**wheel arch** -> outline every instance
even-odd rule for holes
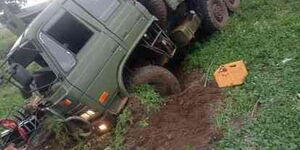
[[[157,18],[153,16],[151,20],[149,22],[145,28],[138,37],[131,48],[129,48],[127,53],[121,62],[118,69],[118,86],[120,90],[120,94],[125,96],[129,96],[130,95],[125,85],[124,78],[124,72],[126,64],[129,60],[129,59],[132,54],[136,49],[137,46],[142,38],[149,28],[153,23],[156,19]]]

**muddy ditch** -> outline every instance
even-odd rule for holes
[[[133,119],[130,125],[129,129],[125,135],[125,150],[176,150],[193,149],[201,150],[212,149],[215,143],[222,137],[222,133],[215,128],[214,123],[214,115],[216,109],[222,100],[222,95],[220,89],[215,84],[210,83],[204,88],[203,77],[200,71],[194,71],[189,73],[180,73],[179,77],[183,85],[184,91],[176,95],[170,96],[162,107],[159,112],[153,113],[147,121],[148,125],[147,127],[141,127],[137,124],[145,118],[143,107],[142,107],[137,98],[132,98],[129,102],[129,107],[132,111]]]
[[[214,116],[217,109],[221,106],[223,97],[221,91],[216,84],[208,82],[206,87],[204,87],[205,77],[200,71],[194,71],[187,73],[181,70],[175,70],[176,73],[181,83],[184,90],[176,95],[171,96],[165,99],[164,105],[157,112],[153,112],[149,117],[149,112],[145,110],[145,108],[137,97],[130,98],[127,106],[132,115],[131,119],[128,123],[129,126],[127,131],[124,136],[124,150],[195,150],[208,150],[212,149],[222,136],[222,132],[217,129],[214,125]],[[85,149],[98,150],[105,149],[114,137],[113,137],[112,133],[99,137],[92,137],[86,140],[81,141],[77,144],[73,142],[63,143],[63,141],[54,141],[50,140],[44,145],[39,146],[39,150],[54,150],[73,149]],[[145,127],[140,125],[141,121],[146,123]],[[109,150],[114,150],[114,148],[110,146]]]

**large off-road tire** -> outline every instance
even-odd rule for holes
[[[162,0],[138,0],[139,2],[145,6],[152,15],[158,18],[159,22],[160,25],[164,28],[168,27],[167,26],[167,18],[168,16],[167,7],[164,1]]]
[[[92,133],[92,126],[89,121],[87,121],[81,118],[82,117],[72,116],[74,117],[70,117],[65,120],[65,123],[67,127],[68,131],[72,136],[77,137],[86,137],[91,135]]]
[[[229,19],[229,13],[225,3],[223,0],[197,0],[197,5],[195,9],[198,14],[203,17],[202,27],[202,31],[209,34],[221,29],[222,28],[226,25]]]
[[[225,3],[228,9],[232,12],[233,12],[238,8],[240,4],[240,0],[224,0]]]
[[[157,92],[161,94],[162,96],[166,96],[174,94],[180,92],[181,90],[180,84],[178,80],[171,72],[164,68],[163,67],[150,65],[151,66],[147,66],[137,69],[133,75],[132,82],[132,86],[136,86],[144,84],[148,84],[153,86]]]

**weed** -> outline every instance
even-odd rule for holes
[[[77,143],[76,144],[73,148],[70,149],[72,150],[91,150],[93,149],[89,146],[87,144],[85,140],[81,141],[80,141]]]
[[[148,113],[159,110],[160,107],[163,102],[163,100],[161,96],[157,93],[153,87],[147,84],[145,84],[143,85],[138,86],[135,88],[135,92],[140,99],[143,106],[144,105],[146,108]]]
[[[195,150],[195,148],[191,145],[186,145],[185,148],[185,150]]]
[[[125,138],[124,139],[124,135],[127,131],[129,126],[129,122],[132,120],[132,116],[131,112],[129,108],[125,108],[122,113],[118,117],[118,121],[113,134],[113,139],[112,139],[110,148],[112,148],[114,150],[123,150]]]
[[[8,84],[5,83],[5,85],[0,86],[0,117],[3,117],[9,114],[13,107],[17,106],[21,106],[23,103],[23,99],[20,94],[18,89],[10,84],[6,83]],[[3,58],[8,49],[10,45],[12,45],[16,37],[8,31],[6,30],[1,29],[0,32],[0,58]],[[4,69],[0,68],[1,71],[0,72],[4,71],[2,70]],[[1,61],[0,61],[1,64],[3,62]]]
[[[144,119],[146,120],[142,120],[138,122],[138,126],[142,128],[145,128],[149,126],[148,119]]]
[[[50,117],[50,115],[43,123],[46,129],[47,130],[54,133],[55,136],[53,140],[63,147],[66,146],[66,143],[70,142],[70,134],[68,134],[66,126],[64,122],[54,117]]]

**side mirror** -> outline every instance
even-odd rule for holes
[[[33,75],[22,66],[20,64],[14,63],[9,67],[9,71],[15,81],[16,81],[25,89],[30,89],[30,84],[32,83],[33,79]]]

